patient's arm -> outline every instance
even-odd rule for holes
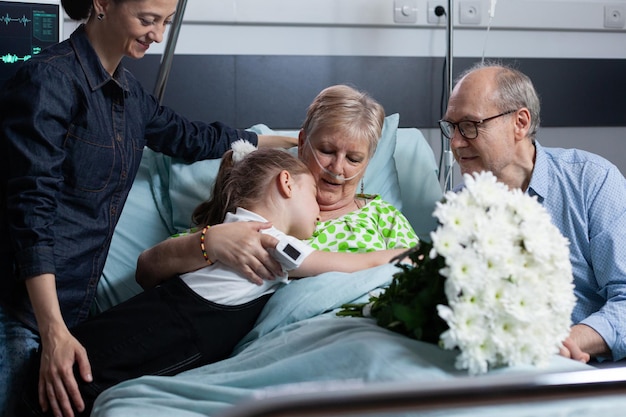
[[[299,138],[295,137],[276,135],[258,135],[258,147],[272,147],[289,148],[298,145],[298,139]]]
[[[272,258],[265,248],[275,247],[278,242],[275,238],[259,231],[270,226],[270,223],[250,222],[237,222],[225,224],[215,225],[208,229],[205,238],[205,246],[209,259],[214,262],[221,262],[235,269],[252,282],[261,284],[263,279],[272,279],[282,271],[280,264]],[[168,239],[142,252],[138,258],[135,279],[144,288],[149,288],[175,276],[202,268],[207,265],[200,248],[200,232],[189,235]]]
[[[316,275],[327,272],[335,271],[338,272],[353,272],[381,265],[389,262],[395,257],[407,251],[405,247],[400,249],[391,249],[375,251],[364,253],[346,253],[319,251],[315,251],[305,258],[302,264],[296,269],[289,271],[289,276],[293,278],[298,278]]]

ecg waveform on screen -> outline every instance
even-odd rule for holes
[[[22,61],[26,61],[32,57],[31,55],[26,55],[22,57],[20,57],[14,54],[7,54],[3,56],[0,56],[0,61],[6,64],[13,64]]]
[[[32,1],[27,2],[23,0],[0,0],[0,86],[12,76],[25,64],[32,61],[46,48],[59,43],[62,29],[61,5],[59,1],[51,2],[50,0]]]
[[[24,26],[25,26],[33,20],[29,19],[24,15],[21,17],[15,18],[11,17],[8,13],[6,15],[2,16],[0,16],[0,23],[4,23],[6,25],[15,22]]]

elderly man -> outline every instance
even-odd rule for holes
[[[584,151],[572,149],[543,148],[535,139],[540,119],[539,99],[532,83],[526,75],[512,68],[496,64],[479,64],[462,74],[452,91],[445,116],[439,123],[443,133],[451,142],[451,148],[462,173],[490,171],[511,188],[519,188],[531,195],[535,195],[551,215],[553,222],[569,240],[577,303],[572,315],[573,324],[569,337],[563,344],[561,355],[585,362],[591,358],[620,360],[626,356],[626,250],[626,180],[617,168],[605,159]]]

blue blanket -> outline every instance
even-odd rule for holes
[[[377,326],[373,320],[364,318],[338,317],[335,312],[345,303],[367,299],[369,292],[387,285],[398,268],[392,265],[384,265],[353,274],[329,273],[293,282],[280,288],[268,302],[254,329],[241,341],[231,358],[171,377],[144,377],[122,383],[104,392],[97,400],[92,416],[99,417],[160,416],[211,416],[232,405],[245,400],[284,393],[322,391],[339,387],[348,388],[381,381],[401,381],[428,385],[431,381],[467,377],[467,372],[454,369],[455,351],[444,351],[435,345],[415,341]],[[586,365],[555,356],[547,369],[528,367],[494,369],[490,374],[509,373],[537,373],[542,372],[593,369]]]

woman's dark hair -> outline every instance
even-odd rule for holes
[[[93,7],[93,0],[61,0],[61,3],[66,14],[73,20],[83,20],[88,19],[90,15]],[[128,0],[111,0],[112,2],[117,3],[121,3]]]
[[[254,151],[245,156],[243,160],[233,164],[233,151],[229,150],[223,156],[210,199],[197,206],[192,215],[192,222],[197,225],[211,225],[222,223],[227,213],[235,211],[237,207],[249,209],[267,196],[267,187],[270,183],[282,170],[286,170],[293,176],[304,174],[310,174],[310,170],[301,160],[284,150],[275,148],[262,148]]]
[[[73,20],[83,20],[88,18],[91,12],[93,5],[93,0],[62,0],[61,3],[66,14]]]

